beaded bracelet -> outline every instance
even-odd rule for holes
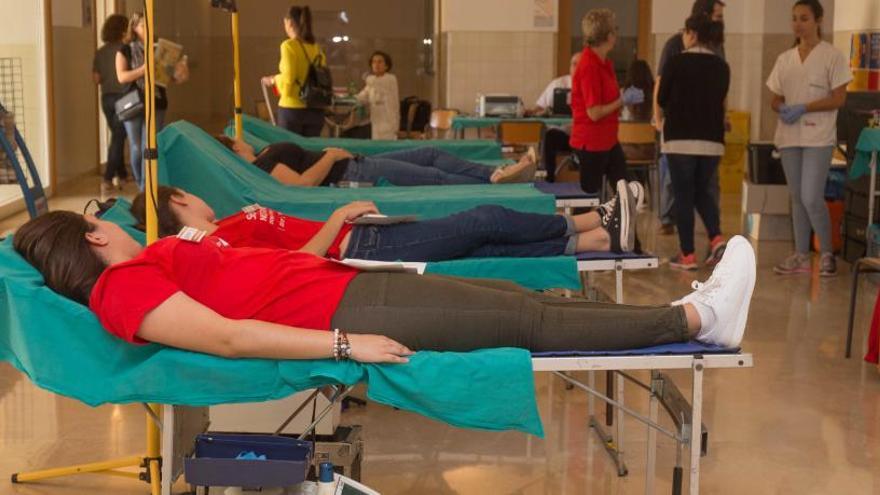
[[[351,346],[347,334],[341,331],[338,328],[334,330],[333,358],[337,361],[350,359],[351,355]]]

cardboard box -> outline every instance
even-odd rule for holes
[[[790,215],[791,207],[788,185],[772,185],[756,184],[744,179],[742,185],[742,214],[745,215],[755,213],[777,215]]]
[[[744,221],[743,230],[744,234],[753,239],[761,241],[789,241],[793,239],[791,217],[788,215],[780,215],[761,213],[749,213],[744,216]]]

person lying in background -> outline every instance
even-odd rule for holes
[[[697,340],[726,347],[738,347],[743,336],[755,280],[755,256],[749,242],[737,235],[709,279],[688,295],[667,305],[655,307],[595,303],[527,291],[509,282],[387,272],[366,272],[301,251],[255,248],[233,248],[221,239],[192,232],[159,240],[145,248],[114,223],[67,211],[52,211],[28,221],[14,234],[14,248],[45,277],[47,287],[90,308],[108,332],[132,344],[152,343],[229,358],[302,359],[336,358],[364,362],[405,363],[414,350],[463,351],[499,347],[521,347],[532,351],[601,350],[626,349]]]
[[[595,211],[574,216],[525,213],[494,205],[484,205],[442,218],[385,225],[356,225],[351,223],[363,215],[380,213],[374,202],[358,201],[339,208],[324,222],[305,220],[256,205],[247,206],[240,212],[219,220],[210,206],[198,196],[173,187],[159,186],[157,206],[159,237],[175,236],[184,227],[192,227],[222,239],[234,247],[259,247],[299,250],[334,259],[354,258],[381,261],[431,262],[473,257],[537,257],[570,255],[590,251],[631,252],[634,243],[637,205],[644,195],[643,187],[637,182],[621,185],[621,193]],[[141,193],[133,201],[130,211],[139,223],[138,228],[145,231],[145,193]]]
[[[535,152],[531,148],[517,163],[503,167],[493,167],[465,160],[434,147],[423,147],[368,156],[355,155],[341,148],[326,148],[321,153],[309,151],[293,143],[283,142],[270,144],[258,153],[248,143],[217,134],[216,139],[245,160],[257,166],[285,185],[309,187],[326,186],[343,182],[359,182],[374,183],[384,179],[396,186],[487,184],[522,182],[530,182],[534,179],[536,168]]]

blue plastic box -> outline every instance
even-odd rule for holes
[[[208,434],[197,435],[194,456],[184,460],[185,477],[189,484],[199,486],[230,486],[254,488],[271,487],[283,487],[300,483],[305,480],[310,465],[313,452],[313,443],[282,436],[237,434]],[[258,455],[265,455],[267,460],[239,460],[235,458],[240,454],[251,451]]]

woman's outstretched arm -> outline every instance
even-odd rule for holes
[[[177,292],[147,314],[136,335],[148,341],[172,347],[230,358],[309,359],[332,358],[333,332],[299,328],[255,320],[235,320],[224,317],[181,292]],[[352,359],[361,362],[405,363],[413,351],[389,338],[380,335],[350,334],[349,338],[352,349]]]

